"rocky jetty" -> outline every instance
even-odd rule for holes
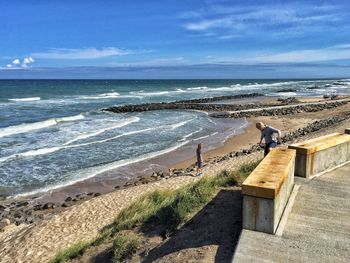
[[[255,108],[259,107],[259,105],[254,103],[248,104],[205,104],[211,102],[231,99],[250,98],[254,97],[263,96],[263,94],[255,93],[245,94],[230,96],[224,96],[209,98],[191,100],[187,100],[171,102],[151,103],[141,104],[127,105],[110,107],[102,110],[116,113],[137,112],[141,112],[155,110],[174,110],[178,109],[183,110],[190,110],[213,111],[218,111],[239,110]]]
[[[305,88],[311,90],[316,89],[320,89],[320,87],[316,85],[312,85],[314,86],[309,86]]]
[[[290,89],[292,88],[288,89],[282,89],[275,91],[278,93],[291,92],[295,92],[298,90],[294,89]]]
[[[177,101],[174,103],[208,103],[218,101],[236,99],[250,98],[257,97],[261,97],[266,95],[259,93],[249,93],[247,94],[242,94],[225,96],[221,96],[206,98],[197,99],[187,100],[183,100]]]
[[[333,102],[313,104],[299,105],[288,107],[257,110],[255,111],[246,111],[230,113],[222,113],[212,114],[211,117],[222,118],[239,118],[248,117],[267,116],[288,115],[303,112],[315,112],[333,108],[347,104],[350,101],[335,101]]]
[[[347,83],[342,81],[335,81],[337,82],[333,82],[332,85],[339,86],[347,86]]]

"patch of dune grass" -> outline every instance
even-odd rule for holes
[[[85,251],[87,249],[91,246],[93,242],[78,242],[67,249],[60,252],[55,256],[56,257],[49,262],[52,263],[57,263],[66,262],[67,260],[76,258],[82,255]]]
[[[116,263],[122,262],[129,257],[131,257],[134,252],[138,249],[140,245],[137,239],[130,239],[130,238],[120,233],[116,233],[118,234],[114,237],[113,244],[113,262]]]
[[[129,230],[145,224],[149,224],[160,225],[164,227],[166,232],[170,233],[174,231],[189,220],[192,216],[210,202],[221,187],[226,187],[236,185],[240,185],[247,176],[253,171],[260,161],[256,161],[242,165],[237,171],[224,171],[216,176],[210,177],[204,177],[195,183],[187,185],[177,190],[158,190],[144,195],[124,209],[119,214],[112,225],[108,227],[93,241],[89,243],[79,243],[64,251],[59,253],[52,262],[63,262],[83,254],[86,249],[91,246],[96,246],[107,240],[113,240],[113,258],[114,262],[119,262],[125,257],[129,255],[130,251],[136,250],[135,241],[130,240],[125,236],[119,234],[124,230]]]
[[[177,190],[169,191],[155,191],[145,195],[141,198],[122,211],[116,219],[113,228],[113,232],[117,232],[123,230],[131,229],[141,224],[148,223],[152,223],[164,225],[170,230],[174,230],[187,221],[191,215],[199,210],[212,199],[217,192],[218,188],[241,184],[244,179],[253,171],[260,161],[243,164],[238,170],[232,172],[224,171],[216,176],[203,178],[194,184],[190,184]]]

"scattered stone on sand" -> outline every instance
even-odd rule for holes
[[[7,226],[11,224],[11,221],[9,219],[5,218],[3,218],[0,222],[0,230],[2,230]]]
[[[42,206],[43,211],[44,210],[49,209],[52,209],[56,207],[56,205],[54,203],[50,202],[46,203]]]

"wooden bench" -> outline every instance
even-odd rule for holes
[[[295,149],[297,154],[296,159],[295,175],[303,177],[308,177],[337,166],[350,160],[350,134],[334,133],[328,135],[309,140],[304,142],[291,145],[287,148],[291,149]]]
[[[269,153],[242,184],[243,204],[243,228],[246,229],[274,234],[281,218],[294,184],[294,168],[296,152],[289,149],[275,148]]]

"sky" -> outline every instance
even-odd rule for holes
[[[311,78],[350,77],[350,1],[275,1],[181,0],[135,0],[131,1],[91,0],[0,0],[0,78],[162,78]]]

